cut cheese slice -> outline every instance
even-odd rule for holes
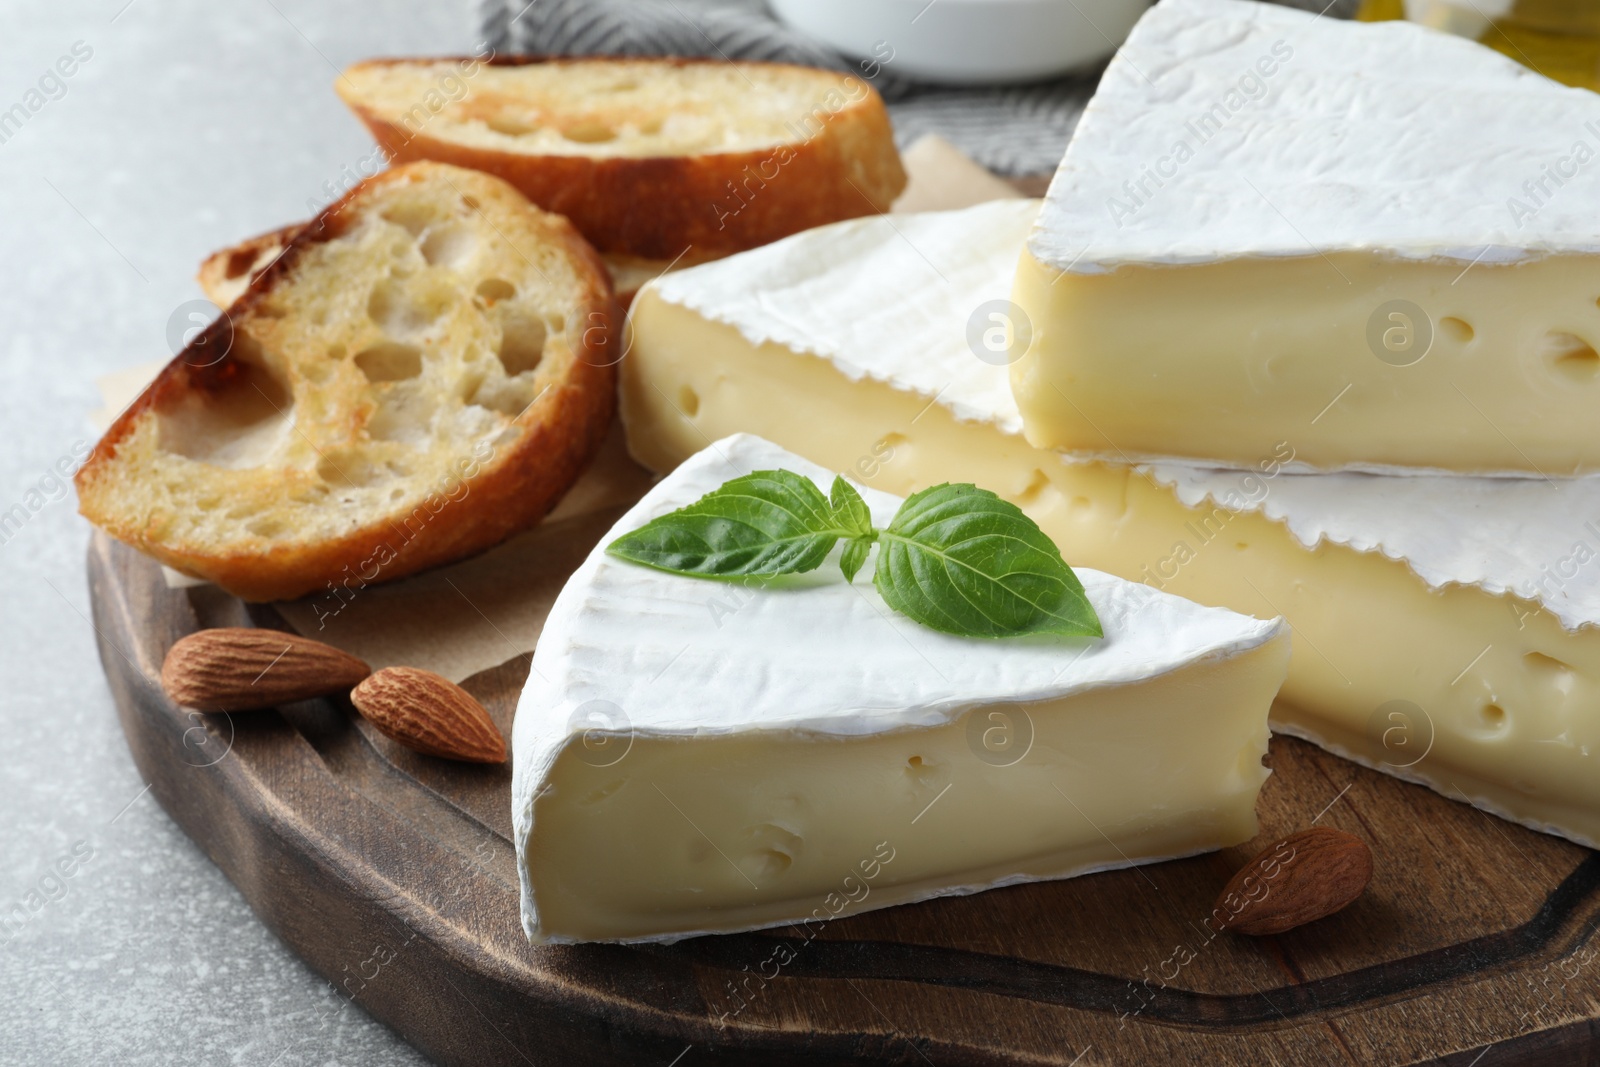
[[[1054,178],[1018,275],[1015,299],[1032,326],[1032,344],[1012,368],[1016,396],[1032,443],[1111,458],[1186,457],[1246,468],[1271,457],[1281,440],[1294,444],[1297,465],[1313,468],[1567,475],[1600,470],[1600,440],[1592,418],[1600,390],[1600,95],[1558,85],[1477,44],[1403,22],[1356,24],[1245,0],[1163,0],[1144,17],[1108,69]]]
[[[1172,463],[1142,467],[1074,462],[1024,441],[1002,368],[975,358],[962,333],[969,315],[1008,285],[1030,221],[1021,206],[993,204],[962,212],[852,223],[813,232],[654,283],[643,291],[634,311],[634,346],[622,369],[624,418],[632,453],[647,465],[665,472],[718,436],[749,430],[886,491],[902,494],[946,480],[978,482],[1019,504],[1078,562],[1205,603],[1263,616],[1284,615],[1294,628],[1295,655],[1273,722],[1342,754],[1520,822],[1595,846],[1600,836],[1600,477],[1559,480],[1289,474],[1295,443],[1278,441],[1251,470],[1211,471]]]
[[[767,588],[670,575],[608,556],[603,544],[752,470],[789,469],[829,485],[832,474],[757,437],[737,436],[716,442],[681,465],[624,517],[563,589],[545,625],[515,722],[514,810],[527,934],[535,942],[670,940],[693,934],[829,919],[837,914],[1031,880],[1058,878],[1228,846],[1252,838],[1267,739],[1266,711],[1285,674],[1289,649],[1285,626],[1191,603],[1096,571],[1078,572],[1106,630],[1104,638],[980,640],[939,634],[893,614],[864,577],[846,584],[833,563],[802,579]],[[863,493],[877,523],[886,526],[901,500],[870,489]]]

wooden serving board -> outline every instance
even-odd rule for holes
[[[1595,1019],[1600,1018],[1600,857],[1282,738],[1273,740],[1258,842],[1203,857],[836,918],[808,942],[798,929],[698,938],[663,947],[529,947],[519,927],[507,768],[468,767],[412,755],[373,732],[341,701],[315,701],[259,713],[205,716],[171,705],[156,682],[164,653],[177,637],[211,624],[285,628],[271,609],[250,608],[211,589],[170,590],[149,560],[97,534],[88,564],[101,653],[134,758],[164,807],[237,885],[261,919],[351,1000],[441,1063],[555,1065],[784,1065],[1441,1064],[1461,1066],[1600,1063]],[[1210,936],[1202,923],[1226,878],[1267,840],[1314,823],[1349,829],[1372,844],[1378,869],[1368,893],[1346,912],[1276,938]],[[468,680],[508,735],[527,655]],[[319,1024],[310,1023],[303,1040],[315,1049]]]

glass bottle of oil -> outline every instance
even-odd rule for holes
[[[1358,17],[1367,22],[1402,18],[1473,39],[1555,80],[1591,89],[1600,89],[1600,4],[1592,0],[1364,0]]]

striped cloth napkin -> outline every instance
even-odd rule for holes
[[[880,67],[870,79],[857,62],[779,23],[758,0],[538,0],[485,0],[481,10],[483,39],[500,54],[581,55],[610,54],[696,56],[785,62],[852,71],[872,82],[887,102],[901,148],[930,133],[944,137],[990,170],[1012,178],[1053,172],[1102,70],[1021,86],[949,87],[920,83]],[[1360,0],[1278,0],[1287,5],[1351,18]]]

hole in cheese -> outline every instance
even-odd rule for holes
[[[1600,373],[1600,355],[1590,343],[1575,334],[1559,331],[1552,331],[1545,335],[1541,345],[1544,356],[1556,372],[1570,380],[1582,382],[1593,381]]]
[[[1530,668],[1535,670],[1565,673],[1571,673],[1573,669],[1570,665],[1559,659],[1539,652],[1529,652],[1523,658]]]
[[[1492,730],[1503,730],[1507,725],[1507,715],[1505,711],[1500,705],[1493,703],[1484,704],[1481,710],[1484,725]]]
[[[748,827],[743,834],[748,840],[736,854],[736,866],[759,887],[767,886],[787,872],[792,865],[794,857],[803,850],[804,843],[802,838],[785,826],[772,822],[766,822]]]
[[[1020,506],[1026,507],[1036,502],[1040,496],[1050,485],[1049,477],[1042,469],[1034,468],[1027,482],[1017,495],[1015,502]]]
[[[1462,319],[1455,317],[1446,317],[1440,320],[1441,331],[1451,340],[1457,343],[1468,343],[1475,337],[1475,330],[1469,323]]]
[[[602,802],[620,791],[626,782],[622,779],[616,779],[586,794],[582,799],[583,805],[591,805]]]
[[[1530,652],[1524,655],[1524,663],[1535,677],[1564,696],[1571,693],[1576,681],[1577,673],[1571,665],[1561,660],[1539,652]]]
[[[937,761],[930,762],[919,754],[913,754],[907,759],[904,772],[910,786],[920,795],[924,794],[930,797],[940,789],[944,776],[940,773],[941,769]]]
[[[737,865],[758,887],[770,884],[786,872],[792,863],[791,857],[776,849],[762,849],[747,853],[741,857]]]
[[[678,390],[677,405],[685,417],[692,419],[697,415],[700,401],[698,395],[691,387],[684,385]]]

